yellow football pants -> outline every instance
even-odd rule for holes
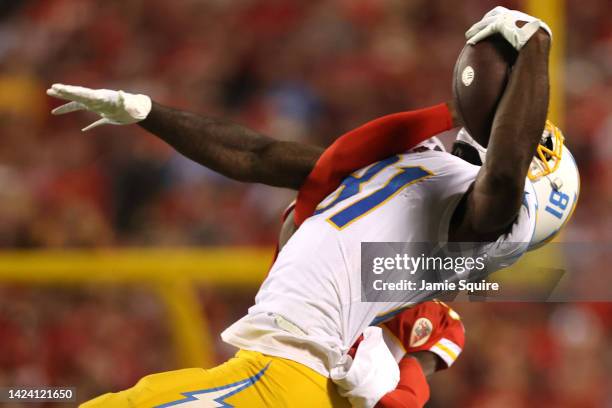
[[[148,408],[164,408],[168,407],[185,408],[231,407],[242,408],[277,407],[315,407],[319,408],[332,407],[350,407],[348,401],[338,395],[334,384],[330,380],[311,369],[294,361],[266,355],[257,352],[241,350],[231,359],[225,363],[211,369],[192,368],[155,374],[144,377],[132,388],[116,393],[107,393],[83,404],[80,408],[125,408],[129,407]]]

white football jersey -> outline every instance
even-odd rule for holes
[[[281,250],[247,315],[223,332],[222,339],[235,346],[297,361],[327,376],[330,370],[369,324],[382,321],[413,302],[361,302],[361,242],[446,242],[450,219],[458,202],[475,179],[479,168],[446,152],[428,150],[395,156],[368,166],[345,179],[340,187],[320,204],[315,214],[304,222]],[[483,248],[496,259],[498,267],[508,266],[526,250],[535,226],[533,193],[525,194],[524,206],[510,232],[495,243],[483,244]],[[524,244],[500,246],[503,242],[515,242]]]

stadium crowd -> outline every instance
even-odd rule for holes
[[[281,210],[293,197],[292,192],[234,182],[194,164],[136,126],[105,126],[84,134],[78,131],[95,118],[85,113],[52,118],[48,112],[55,104],[43,91],[56,82],[145,93],[166,105],[229,118],[275,137],[325,145],[344,132],[377,116],[449,100],[452,66],[464,42],[463,31],[493,4],[485,0],[469,0],[456,7],[443,0],[310,0],[172,1],[16,0],[0,7],[0,245],[3,249],[150,246],[271,245],[275,240]],[[464,303],[456,305],[467,326],[467,347],[457,366],[434,379],[431,407],[495,407],[524,406],[591,407],[612,406],[611,307],[607,304],[528,304],[500,305]],[[129,386],[143,374],[175,368],[162,308],[147,290],[67,289],[0,286],[0,384],[74,384],[83,398]],[[603,243],[612,241],[612,32],[606,0],[567,1],[567,44],[564,82],[566,105],[562,128],[579,165],[583,181],[580,202],[565,236],[566,240]],[[203,290],[203,312],[214,310],[218,330],[243,313],[253,297],[250,292],[243,303],[213,301]],[[519,9],[522,1],[498,2]],[[607,268],[603,260],[592,267]]]

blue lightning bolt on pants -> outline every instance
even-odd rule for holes
[[[132,388],[116,393],[105,394],[81,405],[80,408],[125,408],[129,407],[148,408],[211,408],[215,407],[222,408],[297,407],[319,408],[334,407],[350,407],[348,401],[338,395],[334,384],[327,378],[305,366],[290,360],[269,356],[256,352],[241,350],[231,359],[225,363],[211,369],[192,368],[155,374],[144,377]]]

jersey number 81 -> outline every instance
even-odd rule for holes
[[[427,178],[433,175],[433,173],[421,167],[400,167],[396,166],[397,170],[382,187],[350,205],[330,216],[327,220],[338,229],[342,229],[378,207],[394,196],[405,187]],[[352,175],[345,178],[338,189],[335,198],[332,202],[317,209],[314,214],[318,214],[328,210],[337,204],[355,195],[360,192],[363,184],[371,180],[374,176],[378,174],[388,167],[392,166],[400,160],[400,156],[394,156],[377,163],[373,165],[369,168],[359,177]]]

